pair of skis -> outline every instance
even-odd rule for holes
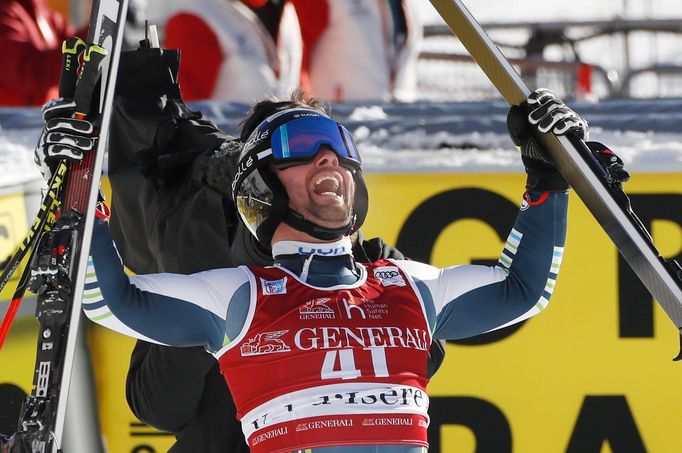
[[[612,184],[606,172],[589,150],[583,141],[576,137],[537,133],[539,138],[561,172],[614,243],[621,254],[667,314],[682,336],[682,267],[673,260],[665,260],[657,250],[649,233],[632,210],[627,196],[620,185]],[[511,65],[460,0],[430,0],[452,31],[459,39],[509,105],[519,105],[532,93]],[[681,335],[681,350],[676,360],[682,359],[682,339]]]
[[[76,106],[76,117],[86,118],[99,127],[99,137],[96,150],[86,154],[81,161],[69,164],[63,160],[58,164],[41,205],[40,211],[28,234],[13,257],[8,262],[0,278],[0,289],[5,286],[24,258],[30,254],[32,258],[20,278],[0,333],[0,340],[4,340],[27,285],[38,292],[36,313],[39,323],[39,332],[33,388],[22,407],[17,432],[12,435],[7,446],[9,452],[51,453],[60,450],[76,341],[86,269],[108,131],[128,0],[93,0],[87,41],[89,45],[76,38],[65,41],[63,49],[64,58],[60,83],[60,96],[74,99]],[[92,101],[98,85],[99,98]],[[78,58],[82,53],[83,59],[80,71]],[[36,267],[40,268],[39,277],[35,278]],[[91,105],[98,106],[91,112]]]

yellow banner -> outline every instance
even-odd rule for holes
[[[28,226],[24,203],[24,197],[22,193],[12,193],[5,195],[0,195],[0,262],[4,261],[15,252],[18,246],[28,231]],[[13,277],[14,281],[9,283],[0,293],[0,300],[7,300],[11,298],[14,284],[18,278],[19,270]]]
[[[521,326],[479,339],[471,344],[447,344],[447,358],[431,384],[431,451],[454,452],[494,451],[499,452],[616,452],[679,452],[679,424],[682,419],[682,393],[678,391],[682,376],[682,363],[671,362],[680,347],[677,330],[619,258],[615,248],[575,194],[571,195],[566,253],[550,308]],[[438,265],[496,262],[518,209],[525,177],[515,174],[369,174],[370,213],[363,229],[366,237],[381,236],[411,257]],[[110,453],[166,452],[174,438],[158,434],[138,423],[125,404],[124,382],[133,340],[100,328],[90,329],[103,433]],[[682,174],[638,174],[626,185],[636,210],[653,234],[657,246],[664,257],[682,256]],[[11,334],[12,368],[0,367],[0,383],[15,383],[28,391],[34,344],[19,348],[19,343],[32,341],[27,327]],[[1,352],[0,359],[6,364],[7,351]]]
[[[555,291],[548,309],[505,338],[482,345],[448,345],[446,360],[429,387],[432,398],[431,444],[445,452],[502,451],[531,452],[586,451],[673,452],[681,450],[678,435],[682,412],[682,394],[678,391],[682,376],[682,364],[670,361],[678,352],[679,336],[675,327],[622,264],[615,248],[575,194],[571,195],[566,251]],[[497,259],[522,196],[523,175],[426,174],[422,175],[368,175],[371,198],[370,216],[363,229],[367,235],[379,235],[404,249],[417,250],[437,266]],[[638,174],[627,185],[633,204],[645,224],[650,225],[657,246],[665,258],[682,255],[682,174]],[[506,227],[500,237],[500,224]]]

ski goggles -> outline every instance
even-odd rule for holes
[[[322,146],[329,146],[338,156],[341,164],[358,170],[361,166],[361,158],[351,134],[345,127],[326,117],[320,116],[298,118],[281,125],[276,129],[271,138],[271,146],[274,165],[280,169],[307,163],[313,160]]]

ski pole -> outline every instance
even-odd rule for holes
[[[29,231],[13,255],[7,262],[0,276],[0,292],[4,288],[16,270],[26,254],[32,247],[44,224],[43,220],[48,216],[50,210],[56,210],[57,199],[52,195],[54,187],[52,178],[48,185],[49,189],[45,194],[40,206],[40,210]],[[59,82],[59,95],[63,98],[73,98],[78,76],[78,57],[86,47],[85,41],[77,37],[72,37],[65,40],[62,45],[62,63]],[[66,168],[66,160],[61,160],[55,173],[62,174],[58,182],[61,187]]]
[[[0,326],[0,351],[3,346],[17,313],[25,292],[30,274],[30,260],[33,254],[35,243],[44,230],[54,222],[60,202],[59,197],[67,168],[67,160],[61,159],[49,182],[47,190],[41,203],[39,212],[28,233],[20,245],[18,250],[9,260],[0,278],[0,291],[2,290],[21,263],[27,252],[31,251],[31,255],[24,271],[21,276],[7,311]],[[73,98],[78,77],[78,57],[86,47],[85,42],[78,37],[72,37],[65,40],[62,45],[62,62],[59,83],[59,95],[63,98]]]
[[[16,251],[8,261],[0,276],[0,290],[1,292],[16,270],[26,254],[32,247],[44,224],[43,219],[49,214],[48,210],[55,209],[56,198],[51,195],[54,188],[53,183],[54,179],[51,179],[48,185],[48,190],[43,197],[39,212],[30,229]],[[78,77],[78,57],[85,48],[85,41],[75,36],[65,40],[62,44],[62,68],[59,77],[59,96],[72,99]],[[61,185],[66,168],[59,169],[59,166],[66,166],[66,161],[62,160],[59,164],[56,173],[60,173],[59,185]]]
[[[31,268],[30,263],[24,268],[12,298],[6,314],[0,327],[0,351],[1,351],[8,334],[13,323],[26,291],[31,273]]]
[[[44,227],[50,217],[54,217],[59,204],[57,195],[63,184],[66,167],[66,162],[60,162],[51,180],[41,203],[39,212],[27,234],[16,251],[8,261],[0,276],[0,292],[4,288],[26,255],[32,248]]]
[[[59,198],[67,168],[66,164],[62,161],[56,170],[50,182],[50,186],[47,192],[40,209],[40,213],[36,219],[32,228],[24,242],[28,239],[28,243],[24,248],[20,248],[20,253],[14,255],[12,258],[17,260],[4,270],[10,270],[8,276],[15,271],[29,249],[32,251],[31,256],[32,259],[34,249],[33,245],[37,239],[45,229],[49,229],[50,225],[54,222],[56,215],[56,210],[59,205]],[[30,272],[30,261],[23,272],[7,311],[0,326],[0,351],[4,343],[22,300]],[[2,283],[1,289],[9,278]]]

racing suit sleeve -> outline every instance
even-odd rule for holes
[[[210,351],[217,351],[229,340],[229,336],[241,329],[246,314],[231,316],[228,324],[228,306],[231,301],[240,300],[235,306],[248,306],[250,292],[247,274],[238,268],[218,269],[189,275],[175,274],[158,274],[127,276],[117,254],[106,222],[97,221],[93,231],[93,239],[84,296],[83,309],[88,317],[99,324],[132,337],[160,344],[176,346],[203,346]]]
[[[445,339],[460,339],[474,336],[511,325],[536,315],[546,308],[554,288],[564,249],[568,195],[564,192],[529,193],[529,198],[523,204],[496,266],[467,265],[439,268],[427,264],[408,261],[395,262],[411,276],[424,302],[434,338]]]

